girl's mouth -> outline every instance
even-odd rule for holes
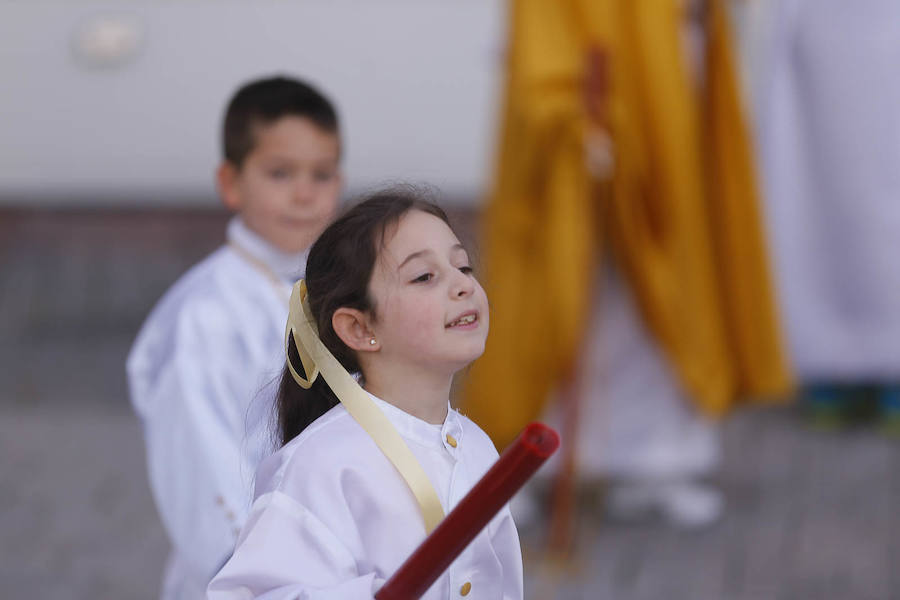
[[[459,317],[445,326],[447,328],[464,327],[474,325],[478,320],[478,316],[476,312],[472,312],[463,315]]]

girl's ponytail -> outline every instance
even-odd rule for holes
[[[286,365],[282,371],[277,394],[278,434],[278,442],[283,445],[295,437],[314,421],[337,405],[339,401],[322,376],[317,377],[309,389],[304,389],[297,384]],[[306,377],[292,335],[288,341],[288,359],[298,374]]]

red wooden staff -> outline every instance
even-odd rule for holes
[[[409,600],[419,598],[449,566],[452,562],[559,446],[559,436],[554,430],[540,423],[531,423],[503,453],[491,468],[413,553],[379,591],[375,596],[377,600]]]

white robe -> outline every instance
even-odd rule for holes
[[[321,417],[260,466],[257,477],[256,498],[233,555],[209,586],[210,599],[264,598],[268,600],[359,600],[371,597],[425,538],[422,515],[408,486],[373,441],[340,404]],[[435,487],[445,511],[455,506],[495,461],[498,455],[489,437],[470,420],[451,409],[443,425],[431,425],[373,396],[412,451]],[[487,600],[520,600],[523,596],[522,560],[517,532],[507,505],[489,524],[422,597],[431,600],[457,598],[464,584],[470,583],[472,597]],[[458,442],[455,448],[448,443],[447,434]]]
[[[772,16],[767,19],[756,90],[759,143],[772,246],[791,357],[802,379],[894,379],[900,378],[900,272],[896,259],[900,245],[900,32],[900,3],[895,0],[785,0],[771,3]]]
[[[150,483],[161,518],[173,546],[161,594],[162,598],[203,598],[208,582],[232,552],[238,531],[245,521],[252,496],[253,475],[260,460],[274,450],[270,432],[272,390],[262,390],[277,377],[284,362],[283,340],[290,281],[303,275],[306,254],[282,254],[234,218],[228,227],[227,237],[272,269],[284,281],[274,282],[231,247],[223,246],[182,276],[155,307],[141,329],[128,358],[127,368],[132,404],[143,425]]]

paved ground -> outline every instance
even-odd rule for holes
[[[53,599],[154,598],[167,546],[145,480],[140,429],[128,409],[122,363],[140,319],[176,275],[220,241],[224,217],[217,213],[189,213],[178,218],[156,213],[0,213],[0,454],[3,464],[0,494],[0,597]],[[699,533],[676,532],[659,523],[628,526],[609,523],[587,502],[581,508],[575,554],[562,568],[541,562],[542,529],[524,532],[529,599],[749,599],[900,599],[900,444],[866,429],[827,434],[806,430],[789,408],[739,412],[725,423],[725,464],[719,480],[728,498],[728,513],[720,524]]]

